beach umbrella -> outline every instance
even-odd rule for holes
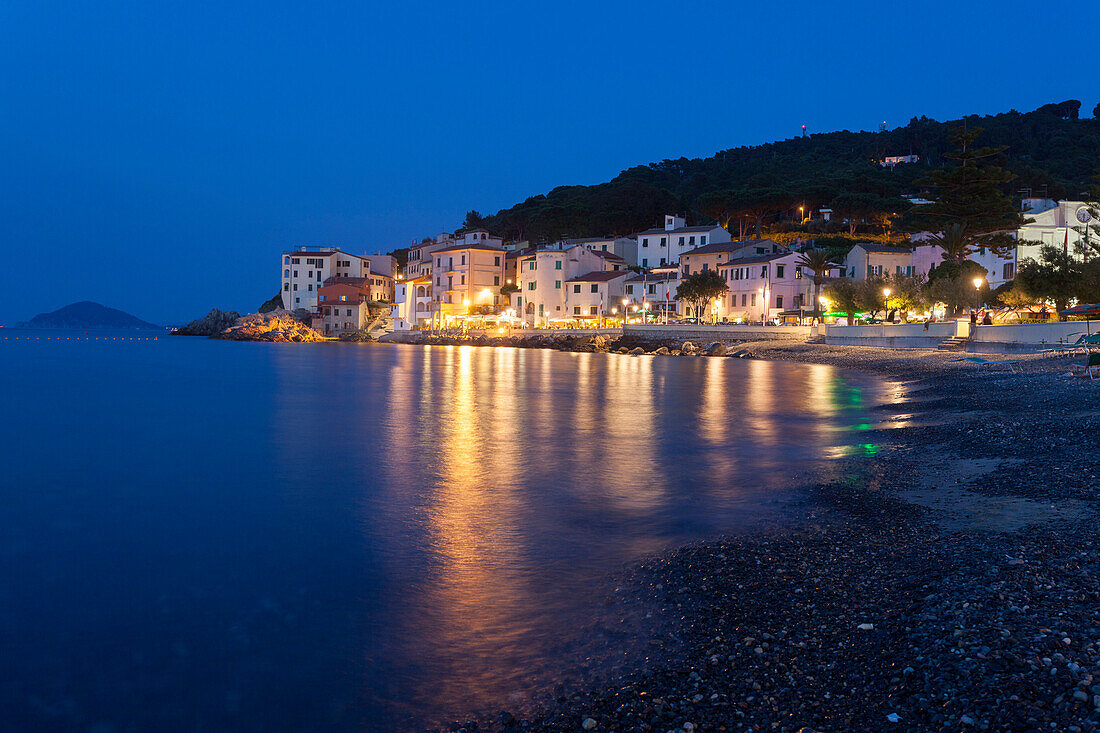
[[[1059,311],[1059,316],[1100,316],[1100,303],[1082,304]]]

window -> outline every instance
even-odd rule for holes
[[[694,236],[690,236],[688,241],[689,245],[693,245],[692,246],[695,244],[695,238]]]
[[[285,256],[284,259],[284,264],[289,264],[290,262],[290,260],[289,256]]]
[[[602,251],[606,252],[608,251],[608,247],[605,243],[605,245],[602,245]]]
[[[741,306],[744,307],[747,305],[747,294],[742,292],[741,297]]]
[[[453,257],[449,257],[448,260],[448,270],[453,270]]]
[[[689,275],[690,269],[688,265],[684,265],[682,269],[682,276],[686,278]]]
[[[300,299],[299,297],[295,297],[295,302],[296,304],[300,303]]]
[[[795,278],[797,279],[801,279],[803,278],[803,274],[802,269],[800,266],[796,266],[795,271]]]
[[[590,315],[594,316],[597,315],[598,310],[596,306],[591,306],[590,309]]]
[[[783,296],[777,294],[776,299],[776,307],[778,308],[782,308],[783,306]]]
[[[543,303],[539,303],[538,308],[538,312],[540,317],[544,315],[544,305]]]
[[[706,235],[701,235],[700,238],[700,245],[702,246],[706,244]]]
[[[755,307],[756,305],[756,298],[757,294],[753,293],[752,295],[751,293],[751,306]]]
[[[579,306],[574,306],[573,311],[574,315],[580,315],[581,313],[581,307]]]
[[[681,248],[683,247],[685,242],[685,238],[681,235],[678,239],[678,244]]]
[[[642,261],[642,267],[644,268],[648,267],[648,260],[643,258]]]
[[[437,276],[435,280],[435,284],[437,287],[441,285],[441,279]]]
[[[313,288],[313,287],[312,283],[307,286],[309,291],[312,292]]]
[[[533,292],[536,288],[536,282],[533,281],[528,283],[528,290]]]
[[[494,260],[494,266],[500,267],[500,257],[495,255]]]
[[[448,276],[448,284],[447,289],[448,291],[453,290],[453,276]]]
[[[284,277],[289,277],[289,269],[285,269],[284,272]]]
[[[783,279],[784,277],[785,265],[776,265],[776,279]]]
[[[656,286],[651,284],[652,285],[648,285],[648,293],[652,295],[653,294],[655,294],[655,290]]]
[[[555,289],[561,289],[561,282],[560,280],[556,280],[555,283]]]
[[[498,276],[494,276],[494,286],[499,286],[500,282],[499,284],[500,277]]]
[[[1006,263],[1003,267],[1003,279],[1009,280],[1014,278],[1014,263]]]
[[[555,269],[557,270],[561,270],[562,268],[562,261],[560,260],[556,260],[555,263]]]
[[[319,283],[322,279],[322,271],[318,270],[316,274],[317,276],[317,280]]]
[[[535,260],[531,260],[529,264],[529,270],[532,271],[536,270],[536,264],[537,264]]]
[[[289,291],[289,283],[284,283],[283,291]]]
[[[577,294],[581,293],[581,285],[579,284],[574,284],[573,288],[573,292]]]
[[[626,293],[629,294],[633,294],[633,285],[627,285],[626,288]]]
[[[648,246],[648,238],[643,238],[642,241],[642,247],[647,248]]]
[[[465,265],[466,263],[466,256],[463,254],[461,257],[460,261],[460,265]]]
[[[347,298],[347,296],[345,295],[341,295],[340,298],[341,301],[346,302]]]
[[[300,258],[293,258],[292,263],[293,264],[300,264]]]
[[[442,258],[437,258],[436,265],[437,268],[442,268]]]
[[[761,267],[761,272],[760,277],[766,279],[768,275],[768,269],[766,265]]]
[[[293,272],[293,277],[297,278],[298,276],[298,272],[299,271],[295,270]]]
[[[702,272],[707,272],[709,269],[709,263],[704,263],[702,267]]]

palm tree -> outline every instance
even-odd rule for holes
[[[820,291],[829,268],[836,267],[837,263],[832,262],[828,250],[821,248],[813,248],[802,253],[797,261],[798,265],[813,272],[814,294],[814,318],[820,321]]]
[[[931,244],[938,245],[943,251],[943,260],[950,262],[961,263],[967,260],[972,250],[972,239],[964,223],[958,222],[953,222],[946,225],[941,233],[933,234],[929,236],[927,241]]]

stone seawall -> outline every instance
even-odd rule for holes
[[[395,332],[379,338],[379,342],[427,345],[463,345],[523,348],[546,348],[564,351],[595,353],[613,353],[697,356],[731,356],[746,357],[752,355],[750,351],[738,346],[746,341],[759,339],[736,338],[730,333],[722,334],[727,337],[693,340],[685,335],[664,329],[657,331],[641,331],[630,328],[624,336],[621,330],[595,332],[590,334],[574,332],[565,333],[552,331],[522,332],[510,335],[503,335],[483,333],[447,334],[422,331]],[[801,342],[802,338],[794,338],[791,342]]]

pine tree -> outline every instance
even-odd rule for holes
[[[979,128],[968,128],[964,126],[953,131],[949,138],[957,150],[943,155],[955,165],[934,171],[921,183],[935,190],[936,202],[920,210],[916,221],[935,232],[945,232],[950,225],[959,225],[964,238],[961,249],[964,258],[976,249],[984,247],[999,255],[1007,253],[1015,244],[1014,231],[1030,221],[1020,213],[1006,189],[1016,176],[995,164],[1006,147],[975,147],[974,143],[981,133]]]

